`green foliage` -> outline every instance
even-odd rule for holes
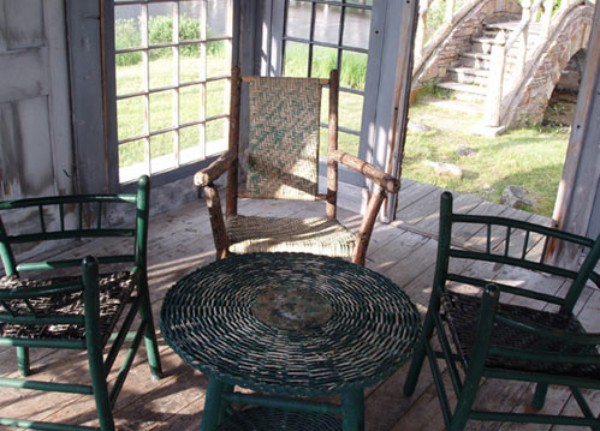
[[[364,89],[366,77],[367,63],[367,56],[350,52],[343,52],[344,59],[340,79],[341,86],[358,89]],[[306,76],[307,71],[308,51],[306,45],[296,44],[288,44],[286,48],[285,59],[285,72],[286,76]],[[328,77],[331,70],[337,68],[337,51],[333,49],[316,47],[313,52],[312,76],[317,77]]]
[[[115,27],[115,46],[117,50],[131,48],[137,48],[141,47],[141,36],[139,23],[134,19],[117,19]],[[173,42],[173,24],[172,17],[164,15],[156,16],[150,18],[148,24],[148,40],[151,45],[158,45]],[[200,39],[201,33],[200,22],[196,19],[183,15],[179,21],[179,37],[180,41],[196,41]],[[117,55],[116,62],[117,66],[124,66],[138,64],[142,58],[141,52],[137,51]],[[187,45],[180,46],[180,55],[185,56],[197,56],[199,52],[199,45],[194,43]],[[207,50],[208,54],[217,54],[224,49],[224,43],[207,43]],[[151,59],[161,58],[169,55],[169,50],[161,49],[149,51]],[[209,28],[206,35],[210,38],[211,32]]]
[[[171,16],[159,15],[160,16],[155,16],[149,19],[148,24],[148,39],[150,44],[161,44],[168,43],[172,42],[173,28],[173,24]]]
[[[120,19],[116,21],[115,30],[115,46],[117,50],[135,47],[139,47],[141,43],[141,35],[134,19]],[[119,54],[116,58],[116,62],[117,66],[124,66],[136,64],[141,61],[142,57],[140,52],[132,52],[134,53]]]

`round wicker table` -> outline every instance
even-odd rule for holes
[[[257,253],[229,257],[201,268],[184,277],[168,291],[161,309],[160,327],[166,341],[190,366],[207,374],[209,379],[201,430],[304,429],[336,429],[331,423],[341,423],[343,431],[364,429],[364,388],[382,380],[397,370],[411,354],[420,329],[420,316],[410,298],[389,279],[373,271],[340,259],[297,253]],[[258,414],[247,409],[226,420],[222,420],[225,411],[233,402],[259,406],[257,410],[274,409],[280,412],[303,412],[285,415],[287,421],[302,418],[297,424],[280,425],[281,415]],[[306,401],[307,397],[321,397],[341,394],[341,403]],[[253,390],[255,394],[241,394],[233,390],[235,385]]]

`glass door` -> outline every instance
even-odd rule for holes
[[[282,71],[284,76],[302,76],[327,78],[331,69],[338,69],[340,73],[339,118],[339,149],[358,156],[365,90],[372,7],[372,0],[286,0],[282,44]],[[325,154],[326,148],[322,148],[321,154]]]

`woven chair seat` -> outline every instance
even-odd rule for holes
[[[120,315],[123,308],[128,302],[134,285],[133,280],[129,272],[119,272],[100,275],[99,282],[100,322],[99,326],[103,345],[106,343]],[[76,340],[85,338],[85,329],[83,325],[70,324],[24,325],[8,323],[2,323],[0,327],[0,337],[35,339],[67,339]],[[84,310],[83,291],[78,291],[73,293],[33,298],[30,302],[32,307],[38,316],[84,316]],[[12,276],[0,277],[0,289],[23,289],[47,286],[57,283],[62,283],[77,279],[77,277],[63,277],[51,279],[39,280],[22,279]],[[16,314],[31,313],[24,301],[20,300],[5,301],[4,307]]]
[[[468,362],[473,352],[477,328],[473,323],[477,321],[480,311],[481,301],[478,297],[447,291],[444,298],[445,317],[453,336],[459,354]],[[598,355],[598,364],[600,364],[600,355],[599,346],[584,346],[556,341],[549,344],[548,339],[533,333],[498,322],[493,329],[491,339],[491,347],[512,348],[523,351],[555,353],[562,355],[587,353],[586,354]],[[529,361],[491,355],[486,358],[486,366],[492,367],[530,372],[540,372],[592,379],[600,379],[600,365],[591,364],[587,365],[536,361]],[[546,311],[536,310],[526,307],[500,303],[497,311],[510,318],[521,322],[550,330],[554,329],[576,333],[584,333],[583,329],[578,320],[571,316]]]
[[[356,237],[353,233],[334,219],[322,218],[276,218],[238,215],[227,219],[227,231],[230,244],[230,252],[235,253],[272,252],[303,252],[324,255],[334,257],[351,258]]]
[[[341,421],[333,416],[328,414],[287,411],[275,409],[259,408],[249,408],[236,413],[219,426],[218,431],[263,431],[267,430],[290,431],[312,431],[316,430],[323,431],[341,431]]]

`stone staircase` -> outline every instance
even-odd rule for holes
[[[448,69],[445,78],[436,85],[440,88],[449,90],[455,99],[471,104],[473,110],[478,111],[482,109],[486,94],[490,71],[491,52],[494,40],[500,31],[505,31],[508,39],[513,31],[519,26],[521,16],[514,16],[506,15],[484,24],[482,33],[470,39],[469,48],[458,54],[458,59]],[[507,80],[515,79],[512,73],[510,68],[514,68],[517,46],[508,52],[505,76]],[[527,45],[532,46],[539,42],[539,32],[537,28],[538,24],[531,24]]]

